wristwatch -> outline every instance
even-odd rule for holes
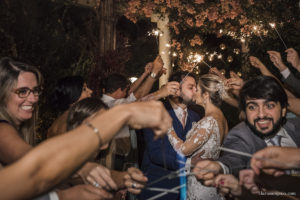
[[[150,73],[150,77],[151,77],[155,79],[157,75],[156,73],[152,72]]]

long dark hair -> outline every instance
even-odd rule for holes
[[[84,80],[83,77],[79,76],[67,76],[58,80],[51,96],[50,97],[50,101],[52,108],[53,108],[60,112],[64,112],[65,110],[69,109],[70,105],[74,103],[80,98],[84,84]]]

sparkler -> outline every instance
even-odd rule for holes
[[[186,78],[194,69],[200,62],[202,62],[210,68],[212,67],[203,60],[204,56],[201,55],[196,53],[190,53],[190,54],[187,58],[187,59],[189,63],[193,63],[195,65],[192,68],[192,70],[188,72],[182,80],[181,79],[180,86],[183,83]]]
[[[287,47],[284,41],[276,28],[276,24],[274,23],[269,23],[270,26],[275,29],[276,32],[282,42],[285,47],[286,50],[287,48]]]

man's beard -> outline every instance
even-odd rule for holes
[[[193,98],[190,98],[190,99],[186,96],[184,96],[186,95],[182,93],[182,94],[179,98],[180,102],[186,105],[190,105],[194,104]]]
[[[263,117],[265,118],[256,118],[254,121],[254,125],[250,124],[247,118],[246,121],[246,125],[247,124],[254,134],[263,139],[269,138],[275,136],[277,134],[281,127],[282,121],[282,117],[280,114],[280,118],[274,123],[273,118]],[[268,132],[264,133],[260,132],[262,131],[257,130],[256,125],[255,127],[256,123],[260,120],[271,120],[273,127],[273,129]]]

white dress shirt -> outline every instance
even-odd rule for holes
[[[124,104],[129,103],[135,102],[136,100],[136,98],[132,92],[127,98],[116,99],[112,97],[105,94],[104,93],[101,99],[107,106],[111,108],[112,107],[116,105]],[[128,137],[130,136],[129,127],[127,125],[120,129],[120,130],[114,138],[121,138]]]

